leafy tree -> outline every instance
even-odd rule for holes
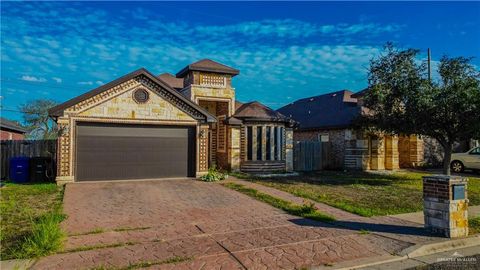
[[[467,139],[480,137],[480,90],[479,73],[471,63],[471,59],[462,57],[452,58],[445,56],[441,58],[438,68],[439,80],[428,80],[426,63],[418,61],[417,56],[419,51],[414,49],[398,50],[392,44],[387,44],[383,54],[371,61],[368,78],[369,86],[364,97],[364,104],[369,110],[362,118],[362,123],[388,133],[425,135],[435,138],[444,149],[443,173],[449,175],[452,150],[454,142]]]
[[[48,110],[58,104],[54,101],[46,99],[38,99],[29,102],[18,107],[23,114],[23,118],[25,124],[29,130],[29,137],[36,139],[55,139],[57,136],[57,128],[54,122],[48,115]]]

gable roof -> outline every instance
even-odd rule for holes
[[[5,118],[1,117],[0,120],[0,128],[2,129],[6,129],[20,133],[22,133],[22,134],[27,132],[27,129],[16,122],[14,121],[9,120]]]
[[[278,111],[298,122],[298,129],[318,129],[341,128],[350,126],[353,120],[360,115],[362,108],[357,105],[357,100],[352,97],[353,92],[346,90],[339,91],[312,97],[300,99],[277,110]]]
[[[54,107],[49,110],[49,115],[55,117],[61,116],[64,110],[78,103],[101,93],[108,90],[113,87],[120,84],[132,79],[140,75],[144,75],[149,79],[169,92],[176,97],[189,105],[199,112],[204,115],[207,122],[216,122],[216,118],[209,113],[204,109],[179,93],[167,84],[152,74],[144,68],[141,68],[137,70],[108,83],[67,101]]]
[[[183,77],[190,71],[201,71],[219,73],[225,74],[229,74],[234,76],[239,74],[239,70],[233,68],[219,63],[209,59],[203,59],[201,60],[190,64],[181,70],[176,74],[176,77],[179,78]]]
[[[362,97],[366,94],[369,89],[370,88],[366,88],[362,90],[355,93],[350,97],[354,98],[358,98]]]
[[[260,121],[286,122],[290,122],[290,119],[278,112],[264,105],[257,101],[241,104],[236,110],[234,117],[247,120]]]
[[[177,78],[173,75],[169,73],[163,73],[156,77],[167,84],[171,87],[177,90],[183,89],[184,87],[184,83],[183,79],[179,78]]]

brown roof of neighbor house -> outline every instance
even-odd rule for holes
[[[0,120],[0,129],[5,130],[10,130],[18,133],[22,133],[23,134],[27,132],[27,129],[16,122],[14,121],[9,120],[5,118],[1,117]]]
[[[362,97],[367,93],[368,89],[369,88],[366,88],[362,90],[355,93],[350,96],[353,98],[357,98]]]
[[[183,79],[179,78],[177,78],[173,75],[169,73],[164,73],[160,75],[159,74],[158,78],[167,84],[171,87],[177,90],[183,89],[184,87],[184,83]]]
[[[238,108],[233,116],[240,119],[244,120],[257,121],[262,121],[285,122],[290,122],[291,119],[276,111],[256,101],[252,101],[254,102],[244,103]]]
[[[49,110],[49,115],[55,117],[61,116],[64,110],[80,102],[106,91],[115,86],[122,83],[132,79],[140,75],[144,75],[145,76],[157,84],[171,93],[178,98],[192,107],[205,116],[207,122],[216,122],[216,118],[206,111],[206,110],[179,93],[163,81],[159,79],[144,68],[140,68],[140,69],[125,75],[117,79],[92,90],[81,95],[73,98],[65,102],[54,107]]]
[[[354,119],[358,117],[363,112],[363,107],[358,106],[357,99],[352,97],[353,92],[346,90],[339,91],[312,97],[300,99],[277,110],[296,121],[299,129],[321,129],[344,128],[352,125]]]
[[[235,110],[238,110],[244,103],[237,101],[235,101]]]
[[[219,63],[209,59],[204,59],[191,64],[190,64],[177,73],[176,76],[178,78],[184,77],[189,71],[201,71],[219,73],[225,74],[229,74],[234,76],[239,74],[239,70],[230,67]]]

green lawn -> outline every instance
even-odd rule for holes
[[[274,207],[281,209],[290,214],[319,221],[329,222],[335,220],[333,217],[318,211],[313,202],[307,202],[305,201],[303,205],[298,205],[293,203],[270,195],[265,193],[259,192],[258,190],[244,186],[244,185],[233,183],[222,183],[222,185],[226,187],[237,191],[247,195],[253,198],[266,203]]]
[[[279,189],[293,194],[297,196],[328,204],[341,209],[364,216],[376,216],[422,211],[422,176],[428,174],[424,172],[414,172],[406,171],[390,173],[344,172],[323,171],[318,173],[306,174],[294,177],[250,180],[254,182]],[[468,195],[471,205],[480,205],[480,178],[473,177],[469,177],[468,191]]]
[[[46,255],[61,248],[63,233],[60,228],[59,224],[64,218],[61,207],[62,206],[63,188],[57,187],[55,183],[21,184],[7,183],[4,187],[0,188],[0,192],[1,232],[0,236],[1,244],[0,254],[2,260],[16,258],[26,258]]]

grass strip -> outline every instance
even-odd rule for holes
[[[275,197],[265,193],[260,192],[257,190],[252,188],[246,187],[244,185],[233,183],[222,183],[221,185],[236,191],[240,192],[258,200],[266,203],[274,207],[281,209],[286,212],[290,214],[310,219],[319,221],[328,222],[335,221],[335,218],[329,215],[324,214],[318,211],[313,203],[305,203],[302,205],[295,204],[291,202]]]
[[[99,249],[110,248],[126,246],[137,244],[138,243],[132,242],[124,242],[122,243],[108,244],[96,245],[88,246],[84,246],[76,248],[70,249],[60,252],[58,253],[68,253],[84,251]]]
[[[92,270],[131,270],[135,269],[144,268],[156,265],[169,264],[174,264],[192,260],[193,258],[194,257],[175,256],[171,257],[164,260],[152,261],[142,261],[137,263],[131,264],[125,267],[115,268],[117,267],[109,267],[101,266],[89,269]]]
[[[82,236],[87,235],[98,234],[111,231],[117,232],[130,231],[134,231],[150,229],[152,227],[119,227],[121,228],[116,228],[112,230],[106,230],[102,228],[97,228],[93,230],[87,232],[81,233],[77,233],[71,234],[68,236]]]
[[[469,226],[469,235],[472,235],[480,233],[480,217],[476,217],[468,220]]]
[[[119,228],[113,229],[113,231],[118,232],[127,231],[131,231],[144,230],[152,228],[150,227],[121,227]]]

